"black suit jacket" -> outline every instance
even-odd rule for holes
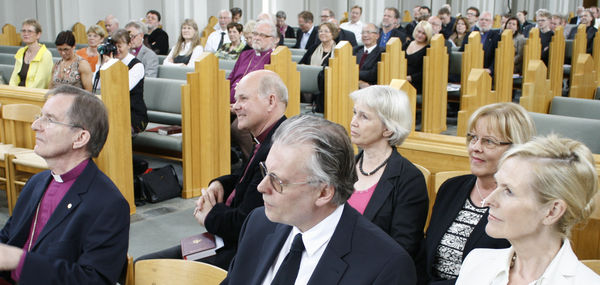
[[[168,34],[164,30],[160,28],[156,28],[151,34],[145,36],[146,45],[158,55],[168,55],[169,51],[169,45]]]
[[[287,117],[283,116],[270,131],[252,160],[249,166],[246,174],[240,182],[246,166],[242,167],[238,173],[219,177],[214,179],[222,183],[225,191],[224,196],[225,201],[235,188],[236,192],[231,206],[228,206],[223,203],[217,203],[206,216],[205,223],[206,230],[211,233],[223,238],[225,244],[224,247],[218,250],[213,264],[223,268],[227,268],[237,249],[237,244],[240,232],[245,219],[250,212],[256,208],[264,205],[262,194],[257,191],[257,187],[263,178],[258,163],[265,160],[269,152],[272,145],[272,135],[279,126]]]
[[[431,219],[426,233],[424,258],[425,262],[425,268],[420,268],[419,272],[426,273],[429,281],[440,281],[440,284],[454,284],[456,280],[445,281],[432,279],[432,268],[435,254],[442,238],[446,231],[450,226],[463,206],[475,184],[476,178],[474,175],[466,175],[452,178],[445,182],[440,188],[437,195],[432,212]],[[489,236],[485,233],[485,227],[487,224],[488,213],[486,212],[474,229],[467,241],[464,248],[462,258],[464,259],[470,251],[476,248],[506,248],[511,245],[506,239],[496,239]],[[421,281],[420,284],[426,284]]]
[[[422,172],[416,168],[413,164],[394,150],[366,208],[363,215],[398,242],[414,259],[422,245],[423,237],[423,230],[427,217],[429,202],[426,184]],[[362,151],[357,157],[357,161],[362,155]]]
[[[340,29],[338,36],[335,40],[336,43],[339,43],[341,41],[348,41],[351,45],[353,48],[357,46],[357,43],[356,38],[353,32],[347,31],[349,30]]]
[[[592,54],[593,50],[593,43],[595,35],[597,31],[597,29],[592,25],[586,27],[586,34],[587,42],[586,53],[591,54]],[[577,27],[573,27],[569,33],[567,39],[574,39],[577,32]]]
[[[407,35],[405,30],[401,27],[397,28],[395,28],[391,30],[390,38],[395,37],[399,38],[401,42],[401,44],[405,44],[403,43],[407,42]],[[379,46],[382,50],[382,52],[385,51],[385,45],[379,45],[380,40],[382,39],[383,33],[383,29],[380,28],[378,44]]]
[[[364,61],[362,66],[360,66],[359,75],[359,79],[373,85],[377,84],[377,65],[381,58],[381,50],[377,45],[366,57]],[[356,63],[359,64],[365,49],[363,45],[353,48],[353,53],[356,57]]]
[[[321,42],[320,41],[318,37],[318,27],[313,25],[313,29],[310,35],[306,44],[305,49],[307,49],[312,46],[317,44]],[[298,29],[297,31],[296,38],[297,40],[295,46],[292,48],[300,48],[300,43],[302,39],[303,34],[302,30]]]
[[[392,239],[380,229],[362,216],[350,206],[346,204],[341,217],[327,246],[310,278],[309,284],[416,284],[416,274],[413,263],[409,255]],[[240,239],[240,245],[239,250],[229,269],[227,278],[220,284],[261,284],[267,273],[280,251],[292,228],[291,226],[272,222],[268,220],[262,207],[252,212],[245,224]]]
[[[98,169],[94,162],[90,160],[84,170],[76,180],[58,205],[26,257],[20,277],[19,284],[115,284],[125,264],[129,237],[129,205],[117,188],[107,176]],[[52,178],[49,169],[31,177],[20,194],[12,216],[8,220],[4,227],[0,232],[0,242],[21,248],[25,246],[37,208]],[[10,281],[10,273],[5,271],[0,277]]]

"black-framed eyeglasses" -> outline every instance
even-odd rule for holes
[[[41,114],[37,114],[34,118],[41,126],[45,128],[46,127],[51,123],[52,124],[61,125],[75,128],[79,128],[84,129],[82,126],[74,124],[57,121]]]
[[[480,137],[476,135],[471,133],[467,133],[466,138],[467,138],[467,142],[471,145],[473,145],[477,143],[477,141],[481,140],[481,145],[486,148],[489,149],[493,149],[501,145],[511,145],[512,143],[513,142],[509,142],[499,141],[491,137]]]
[[[279,193],[283,193],[283,188],[284,186],[293,185],[299,185],[310,184],[319,183],[319,181],[310,181],[291,183],[283,183],[276,174],[269,172],[268,171],[264,162],[259,162],[260,169],[261,171],[262,177],[268,176],[269,183],[270,183],[273,188],[274,189]]]

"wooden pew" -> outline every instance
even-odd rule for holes
[[[14,86],[4,85],[0,85],[0,105],[17,104],[33,104],[42,107],[45,102],[44,96],[47,91],[46,89],[28,88]],[[5,142],[6,138],[5,129],[0,127],[0,142]],[[0,126],[4,126],[2,120],[0,117]]]
[[[584,54],[579,54],[576,60],[572,66],[571,82],[571,86],[569,92],[569,97],[589,99],[593,99],[597,86],[598,88],[597,77],[597,72],[594,65],[594,59],[588,53],[582,53]]]
[[[502,34],[495,54],[494,77],[494,89],[497,94],[498,101],[506,102],[510,102],[512,98],[513,77],[515,48],[514,49],[513,36],[511,30],[505,30]]]
[[[88,44],[86,29],[85,25],[79,22],[78,22],[73,25],[72,30],[73,33],[75,37],[76,43],[77,44]]]
[[[285,46],[279,46],[272,52],[270,64],[265,65],[264,69],[273,71],[281,77],[288,89],[288,100],[286,112],[286,116],[289,117],[300,114],[300,73],[297,69],[297,63],[292,61],[291,56],[291,52],[289,48]]]
[[[98,166],[115,184],[129,203],[131,214],[135,213],[136,209],[134,198],[133,178],[132,151],[132,146],[130,120],[130,103],[128,67],[120,61],[116,61],[111,65],[105,64],[100,71],[101,89],[101,97],[108,110],[109,126],[110,132],[105,144],[97,159]]]
[[[203,29],[201,36],[201,42],[202,46],[205,46],[209,35],[213,32],[215,31],[214,26],[218,23],[218,19],[214,16],[210,16],[208,22],[207,26]]]
[[[468,38],[468,42],[465,47],[462,58],[461,77],[461,86],[466,86],[469,75],[472,69],[479,68],[483,68],[484,58],[483,46],[481,43],[481,37],[479,32],[471,32]],[[465,94],[466,88],[461,88],[461,96]]]
[[[565,39],[563,31],[565,27],[557,26],[555,32],[550,44],[549,51],[548,73],[550,81],[550,89],[553,95],[551,96],[562,96],[562,87],[564,70],[565,46]]]
[[[430,133],[440,133],[446,130],[447,94],[448,70],[448,56],[443,35],[438,34],[433,36],[426,54],[423,60],[423,67],[422,122],[422,131]]]
[[[412,18],[410,12],[408,10],[404,10],[403,13],[403,17],[402,22],[411,22],[412,20]]]
[[[0,45],[6,45],[19,46],[21,42],[20,33],[16,33],[16,27],[10,24],[5,24],[2,28],[2,34],[0,34]]]
[[[526,79],[525,71],[528,70],[528,64],[533,60],[541,60],[541,42],[539,34],[539,30],[536,26],[529,31],[529,36],[523,49],[523,68],[522,66],[523,74],[523,81],[527,80]]]
[[[481,68],[473,69],[470,74],[467,82],[465,94],[461,98],[460,109],[458,113],[457,122],[457,135],[461,136],[466,135],[468,121],[471,115],[480,107],[488,104],[497,102],[497,94],[491,90],[491,77],[488,72]]]
[[[182,116],[183,182],[184,186],[182,194],[183,198],[189,198],[201,195],[201,189],[208,186],[209,182],[216,177],[230,173],[230,125],[229,82],[225,76],[225,71],[218,69],[218,59],[213,53],[205,52],[195,63],[195,71],[187,74],[187,84],[182,86],[182,108]]]
[[[358,89],[359,67],[356,63],[355,57],[352,53],[352,47],[348,41],[342,41],[336,45],[334,52],[334,57],[329,59],[329,66],[325,68],[325,74],[324,87],[325,91],[324,110],[324,117],[329,120],[337,123],[343,126],[350,133],[349,127],[352,117],[353,104],[349,94]]]
[[[416,90],[407,80],[403,79],[393,79],[390,84],[390,86],[406,93],[409,99],[412,115],[411,132],[415,132],[415,125],[417,102],[417,97]]]
[[[101,27],[103,30],[104,28],[104,32],[108,35],[108,32],[107,32],[104,20],[100,20],[95,24]]]
[[[592,56],[594,60],[594,64],[596,72],[598,77],[597,76],[598,87],[600,87],[600,36],[596,37],[595,35],[594,39]],[[598,35],[598,33],[595,34]]]
[[[388,85],[394,79],[406,79],[407,74],[407,64],[405,56],[405,52],[402,50],[402,46],[401,42],[399,38],[393,37],[387,42],[386,47],[386,51],[381,54],[381,61],[377,63],[378,67],[377,73],[378,85]]]
[[[522,95],[520,98],[520,105],[524,107],[527,111],[542,113],[548,113],[551,101],[554,96],[551,87],[551,80],[546,78],[547,70],[545,64],[540,60],[531,60],[528,65],[528,69],[523,71],[524,75],[524,78],[522,90]]]
[[[501,15],[499,14],[497,14],[494,16],[492,28],[496,29],[500,29],[501,27]]]

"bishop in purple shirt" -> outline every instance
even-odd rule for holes
[[[21,192],[12,215],[0,232],[0,285],[3,280],[23,284],[115,284],[125,264],[128,245],[129,223],[129,206],[119,190],[91,159],[98,156],[106,140],[108,132],[108,121],[107,112],[101,100],[84,90],[71,86],[63,85],[49,91],[42,112],[32,124],[32,128],[36,133],[36,145],[33,152],[45,159],[49,169],[31,177]]]

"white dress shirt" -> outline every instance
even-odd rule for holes
[[[217,51],[221,37],[221,32],[224,32],[224,39],[223,44],[229,43],[231,42],[228,36],[228,35],[227,31],[215,31],[211,33],[207,39],[206,46],[205,44],[204,51],[210,52],[214,52],[213,53]]]
[[[314,24],[309,31],[305,33],[303,33],[300,43],[300,49],[304,49],[309,48],[306,46],[309,38],[312,33],[315,29]]]
[[[174,55],[173,52],[174,54],[175,47],[172,48],[163,63],[163,65],[175,65],[177,64],[173,63],[174,58],[178,56],[182,56],[186,55],[191,47],[192,42],[184,42],[184,47],[180,50],[178,55]],[[196,59],[198,59],[203,52],[203,48],[201,45],[197,45],[193,50],[191,56],[191,57],[187,65],[189,67],[194,67],[194,63]]]
[[[144,78],[145,72],[143,64],[139,62],[132,67],[128,72],[129,78],[129,90],[131,91],[137,84],[140,80]],[[120,61],[127,66],[135,57],[129,52],[126,57]],[[100,69],[100,61],[98,61],[92,80],[96,77]],[[100,81],[98,81],[97,90],[100,90],[101,86]]]
[[[351,21],[346,22],[341,24],[339,28],[344,29],[353,32],[357,41],[358,45],[362,45],[362,30],[364,25],[362,21],[361,22],[360,20],[355,23],[351,23]]]
[[[511,247],[506,249],[485,249],[481,248],[472,250],[465,259],[462,265],[456,284],[482,284],[503,285],[508,283],[509,278],[510,266],[515,250]],[[571,248],[569,240],[565,239],[561,248],[557,254],[548,266],[540,278],[530,283],[530,285],[566,285],[570,284],[574,285],[585,284],[600,284],[600,276],[595,273],[590,269],[578,260]]]
[[[339,205],[335,211],[316,225],[307,231],[303,233],[296,227],[292,228],[276,259],[274,264],[270,267],[262,284],[265,285],[270,285],[283,261],[290,250],[295,234],[302,233],[302,240],[306,250],[303,252],[299,270],[295,283],[296,285],[307,284],[309,280],[328,244],[334,232],[343,212],[344,205]]]

